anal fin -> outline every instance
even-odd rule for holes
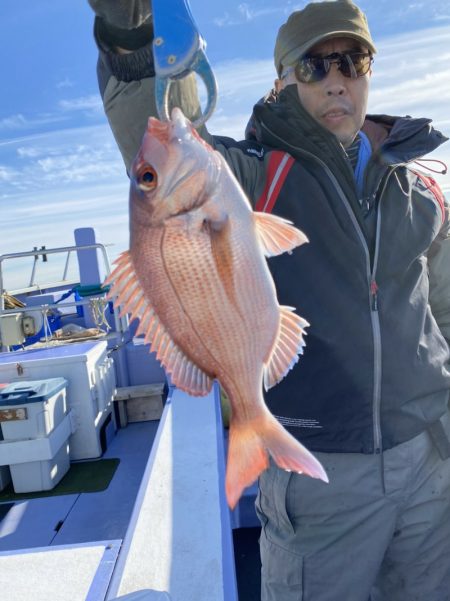
[[[296,363],[305,346],[304,335],[306,334],[305,329],[310,324],[305,320],[296,314],[292,307],[280,306],[280,322],[278,336],[272,349],[271,354],[264,368],[264,386],[266,391],[280,381]]]

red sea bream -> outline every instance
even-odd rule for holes
[[[169,123],[150,118],[140,150],[131,168],[130,209],[130,250],[122,254],[108,281],[112,284],[110,295],[125,312],[140,320],[138,333],[142,333],[176,386],[194,396],[206,395],[216,378],[230,399],[231,414],[226,480],[226,493],[230,508],[235,506],[245,487],[249,486],[268,465],[270,455],[278,466],[327,481],[325,472],[318,460],[287,432],[268,410],[263,399],[262,384],[267,390],[283,378],[296,362],[304,344],[304,329],[308,324],[289,307],[278,305],[274,284],[265,257],[289,252],[306,241],[305,235],[287,221],[269,214],[253,212],[250,204],[223,157],[202,139],[179,109],[174,109]]]

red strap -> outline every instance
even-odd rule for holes
[[[294,162],[294,160],[289,154],[282,151],[272,151],[269,161],[268,169],[265,186],[263,191],[255,206],[256,211],[271,213],[288,173]]]
[[[442,221],[444,224],[446,215],[445,206],[445,201],[443,193],[436,181],[430,176],[425,174],[418,171],[413,170],[413,172],[422,182],[428,190],[432,193],[435,198],[441,209],[442,217]]]

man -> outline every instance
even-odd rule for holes
[[[448,601],[450,597],[450,495],[449,424],[450,256],[449,208],[435,182],[416,171],[414,161],[436,148],[447,139],[431,127],[429,119],[366,115],[372,61],[376,50],[363,12],[348,0],[312,3],[294,13],[280,29],[275,46],[275,64],[278,74],[276,99],[255,105],[250,139],[239,143],[200,132],[227,160],[257,210],[270,210],[293,221],[308,236],[310,243],[286,258],[283,254],[270,262],[281,304],[294,306],[310,323],[306,352],[293,372],[266,395],[268,406],[286,428],[320,458],[331,480],[329,485],[272,466],[261,475],[257,507],[261,521],[262,601]],[[90,2],[97,13],[95,34],[100,49],[99,78],[106,111],[128,168],[137,150],[149,112],[154,112],[151,48],[151,19],[146,2]],[[178,84],[175,100],[191,118],[198,109],[192,78]]]

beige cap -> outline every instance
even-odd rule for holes
[[[279,29],[276,41],[274,53],[274,60],[278,75],[281,76],[284,67],[291,66],[311,48],[316,44],[327,39],[338,37],[348,37],[356,40],[368,48],[370,52],[376,53],[376,49],[370,34],[366,16],[351,0],[333,0],[335,1],[312,2],[306,5],[304,9],[292,12],[286,23]]]

